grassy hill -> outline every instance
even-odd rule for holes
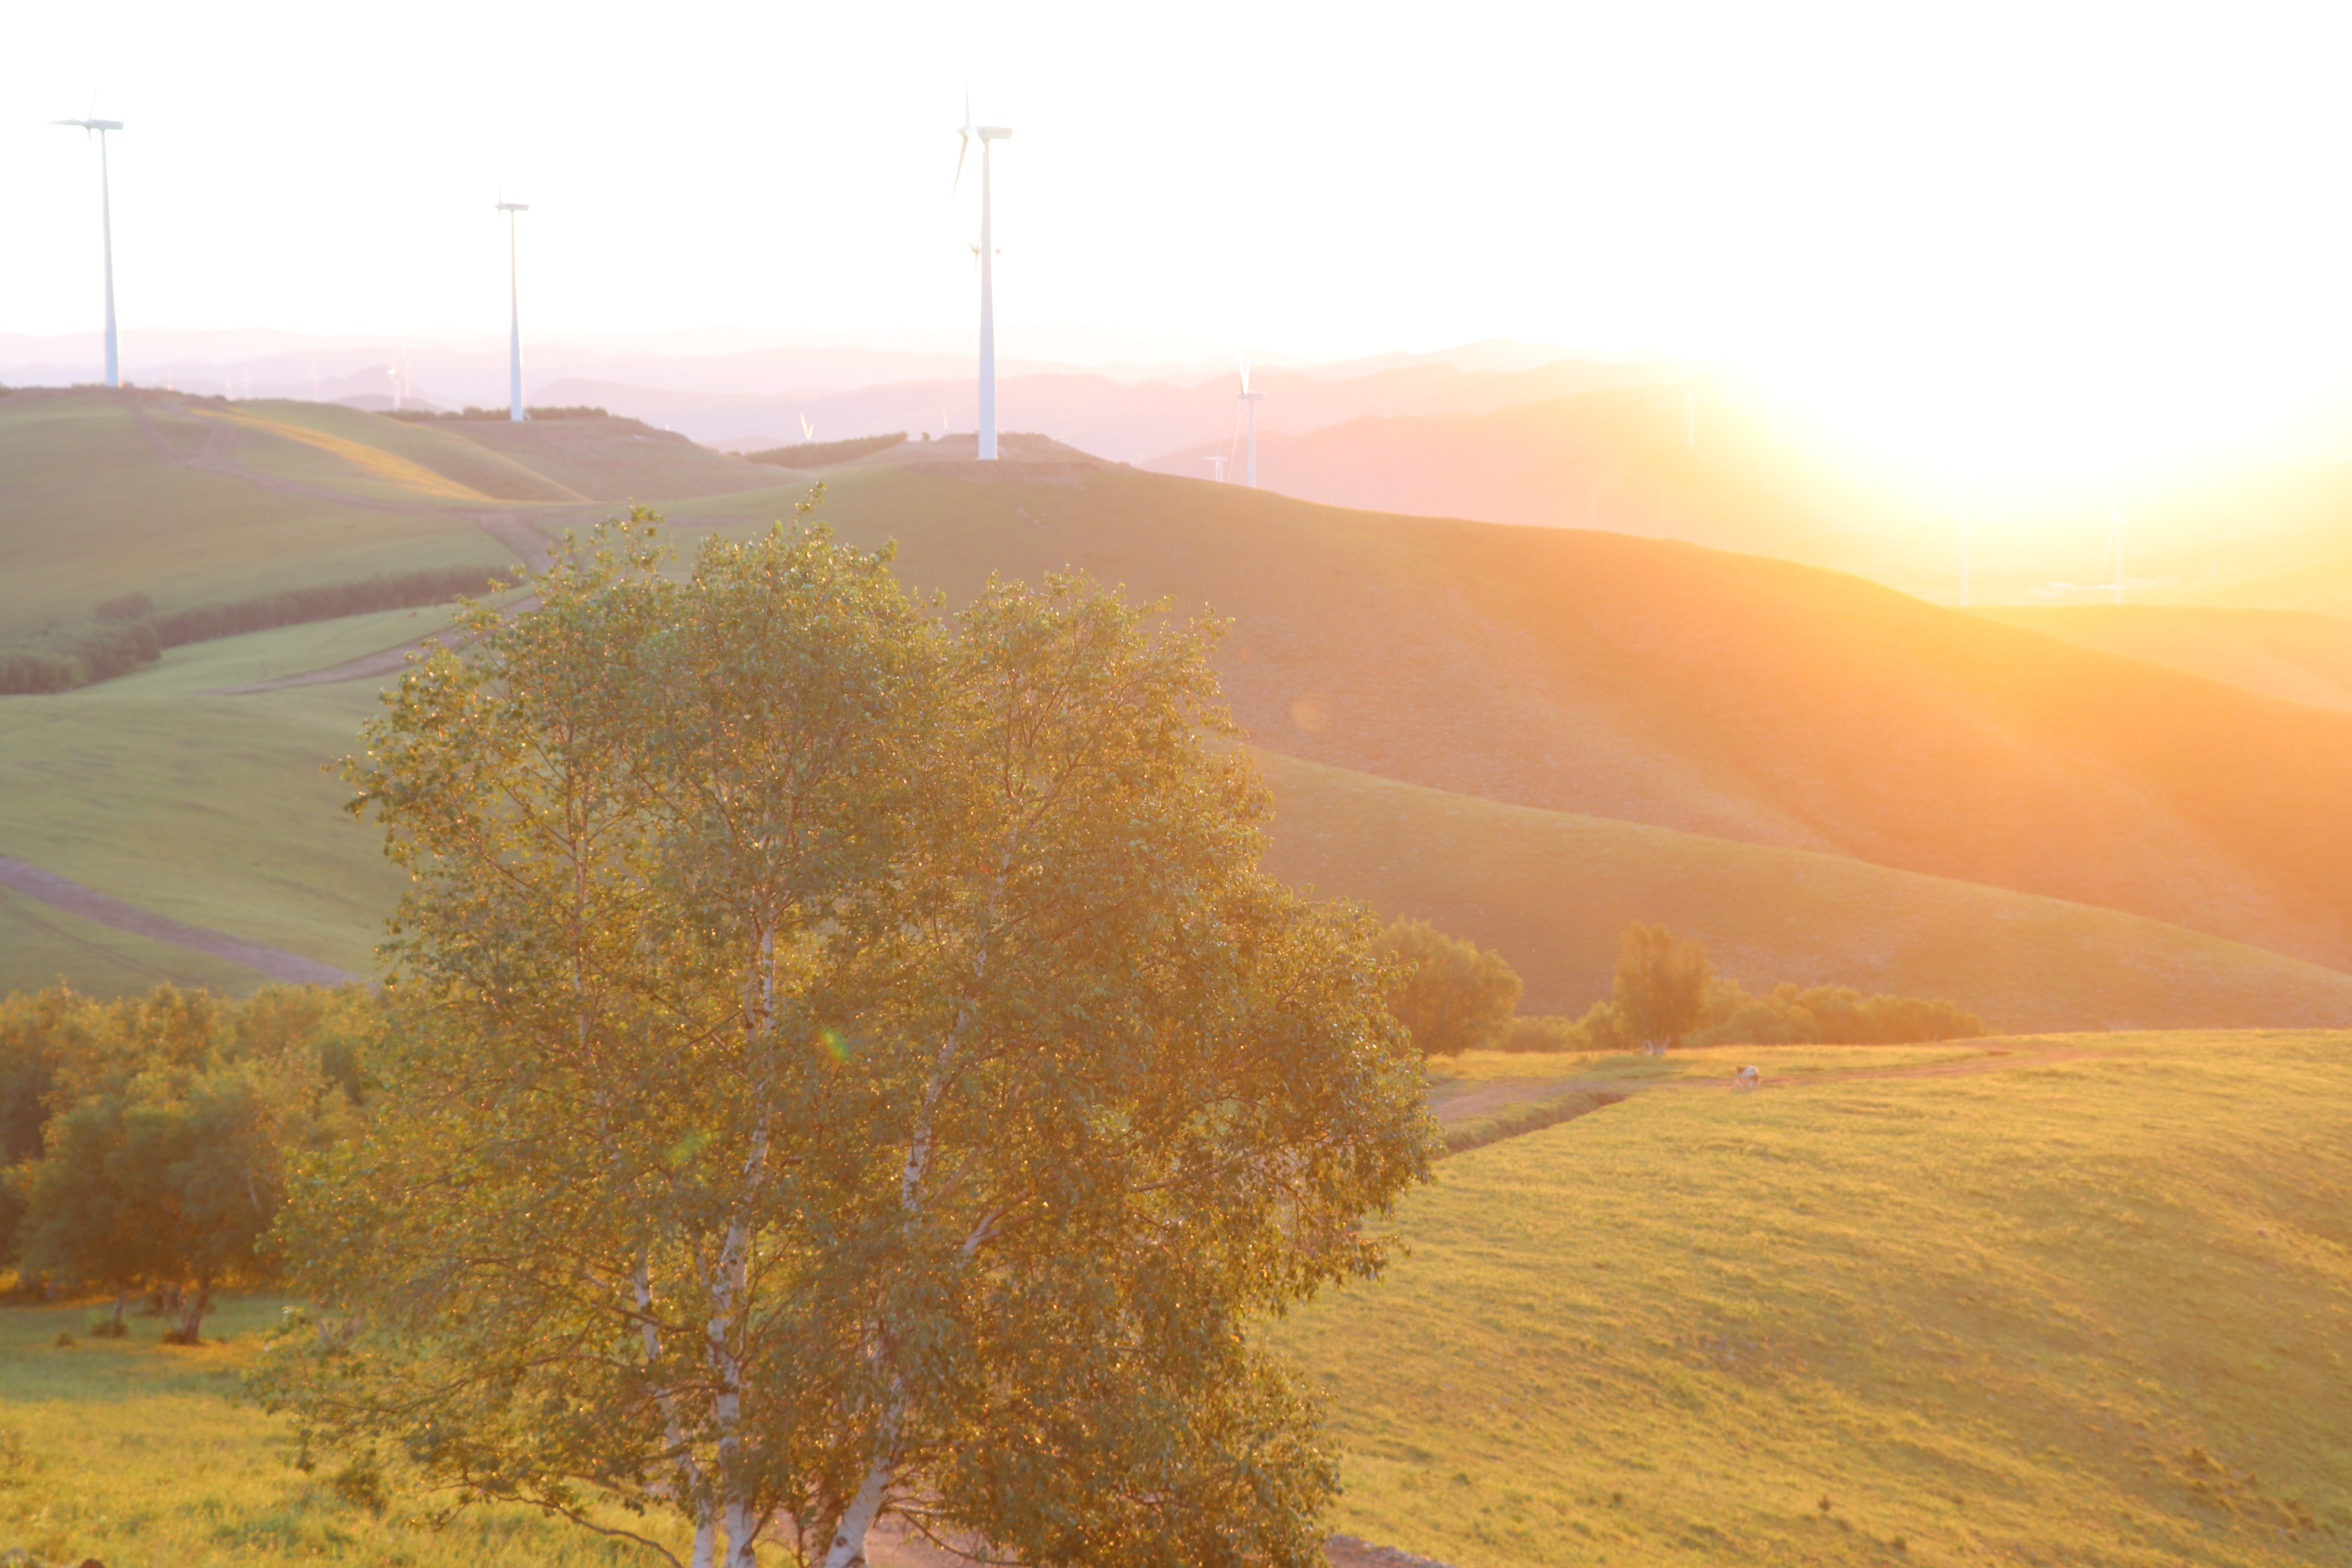
[[[514,552],[479,528],[480,496],[399,452],[349,439],[352,457],[301,437],[340,434],[302,430],[241,412],[252,408],[153,395],[89,390],[67,394],[14,393],[0,401],[0,640],[21,636],[53,619],[85,617],[97,602],[142,591],[166,610],[385,572],[444,565],[501,566]]]
[[[1354,512],[1021,448],[984,476],[941,443],[913,443],[833,475],[827,513],[850,540],[898,540],[908,580],[963,598],[997,570],[1029,578],[1072,565],[1185,608],[1209,604],[1235,621],[1220,659],[1237,716],[1267,751],[1460,795],[1821,855],[2110,909],[2319,963],[2352,965],[2352,826],[2336,806],[2352,783],[2352,716],[2274,700],[1934,606],[1838,574],[1664,541]],[[38,433],[69,426],[82,465],[41,458],[36,479],[89,509],[77,531],[19,500],[8,517],[29,565],[7,580],[27,602],[73,604],[78,574],[177,597],[239,585],[340,575],[390,552],[508,554],[484,526],[559,527],[603,508],[481,500],[525,458],[588,484],[532,446],[577,452],[648,486],[674,471],[619,421],[411,426],[347,411],[93,393],[0,402],[0,447],[39,454]],[[803,479],[685,447],[710,481],[741,469],[762,487],[667,503],[683,528],[751,528],[789,512]],[[72,744],[136,776],[137,723],[124,708]],[[270,702],[357,717],[320,689],[221,700],[228,734]],[[25,740],[28,768],[52,768],[68,726]],[[196,735],[208,698],[154,721]],[[94,821],[65,837],[98,855],[110,830]],[[1,852],[54,865],[0,823]],[[200,803],[220,773],[174,785]]]
[[[2352,621],[2310,610],[2125,604],[1978,610],[1980,616],[2093,648],[2166,666],[2265,695],[2352,712]]]
[[[2352,716],[2273,700],[1940,608],[1850,576],[1782,562],[1622,535],[1342,511],[1243,489],[1115,469],[1031,479],[1009,466],[987,483],[881,465],[835,475],[826,514],[854,541],[898,540],[907,577],[960,599],[997,569],[1022,577],[1074,565],[1188,610],[1207,604],[1236,623],[1220,660],[1237,717],[1268,750],[1458,794],[1822,853],[2116,909],[2332,964],[2352,964],[2352,823],[2336,806],[2352,786]],[[781,514],[791,489],[679,504],[681,522],[740,528]]]
[[[1504,952],[1528,983],[1528,1011],[1578,1009],[1606,991],[1619,931],[1629,919],[1663,920],[1706,941],[1723,969],[1758,984],[1784,978],[1955,997],[2002,1027],[2310,1024],[2352,1019],[2352,975],[2137,917],[1814,854],[1495,803],[1259,752],[1255,757],[1277,800],[1269,865],[1280,876],[1397,914],[1429,918]],[[220,689],[337,663],[438,626],[430,609],[298,626],[172,650],[160,666],[80,692],[0,703],[0,850],[157,913],[363,973],[400,886],[371,830],[339,813],[343,786],[322,771],[374,709],[379,679],[226,696]],[[0,889],[0,989],[38,986],[64,975],[94,993],[137,990],[164,977],[247,991],[257,974],[100,926]]]
[[[2060,1563],[2133,1567],[2342,1563],[2352,1542],[2352,1276],[2344,1195],[2352,1186],[2352,1035],[2238,1033],[2009,1039],[1970,1048],[1808,1048],[1767,1056],[1764,1092],[1725,1091],[1735,1053],[1687,1053],[1629,1075],[1630,1098],[1567,1123],[1449,1158],[1388,1224],[1405,1246],[1384,1280],[1330,1292],[1268,1331],[1324,1394],[1344,1489],[1328,1527],[1472,1568],[1617,1563],[1777,1564]],[[83,1329],[89,1308],[0,1310],[0,1535],[55,1561],[295,1563],[328,1558],[438,1563],[619,1563],[636,1552],[506,1509],[468,1513],[446,1532],[421,1530],[407,1496],[379,1516],[289,1463],[286,1428],[235,1395],[278,1303],[226,1302],[205,1347],[171,1350],[138,1318],[127,1341],[54,1343]]]
[[[1760,990],[1781,979],[1955,999],[2002,1030],[2352,1025],[2352,974],[2109,910],[1884,868],[1834,856],[1744,844],[1604,819],[1497,804],[1261,752],[1255,757],[1277,801],[1268,866],[1286,879],[1365,900],[1388,916],[1423,918],[1504,953],[1527,984],[1522,1012],[1576,1012],[1608,995],[1622,929],[1632,920],[1662,921],[1705,942],[1718,970]]]
[[[1260,483],[1286,495],[1341,507],[1541,526],[1598,528],[1851,568],[1889,552],[1885,498],[1863,495],[1822,467],[1775,447],[1745,410],[1728,422],[1708,402],[1703,440],[1694,441],[1685,383],[1591,391],[1475,412],[1368,416],[1318,429],[1262,432],[1259,440]],[[1186,479],[1202,477],[1208,454],[1238,449],[1223,440],[1171,453],[1140,466]]]
[[[1394,1226],[1411,1249],[1381,1286],[1334,1293],[1281,1327],[1275,1338],[1305,1359],[1329,1400],[1347,1485],[1334,1528],[1476,1568],[1633,1562],[1778,1563],[2051,1562],[2117,1564],[2340,1563],[2352,1549],[2352,1277],[2344,1194],[2352,1188],[2352,1035],[2237,1033],[2020,1042],[2013,1071],[1953,1072],[1931,1065],[1742,1096],[1703,1087],[1651,1091],[1558,1127],[1451,1158]]]

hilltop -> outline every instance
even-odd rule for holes
[[[2039,944],[2081,957],[2012,990],[1979,979],[1969,1005],[2020,1024],[2220,1019],[2304,1019],[2336,1004],[2322,967],[2352,963],[2352,829],[2336,807],[2352,780],[2352,716],[2275,700],[1913,599],[1838,573],[1668,541],[1360,512],[1126,468],[1051,442],[1012,435],[993,468],[973,463],[969,441],[910,441],[827,471],[826,519],[852,542],[898,544],[903,578],[962,601],[988,578],[1079,568],[1186,613],[1206,604],[1234,622],[1217,657],[1234,710],[1274,771],[1286,759],[1437,793],[1447,804],[1378,828],[1345,791],[1322,792],[1340,827],[1297,873],[1392,910],[1458,920],[1506,951],[1562,1006],[1590,994],[1603,926],[1628,913],[1668,913],[1739,952],[1744,974],[1952,992],[1968,961],[2021,974],[2025,947],[1969,932],[2039,931]],[[348,575],[388,562],[505,564],[614,505],[579,497],[635,493],[660,501],[683,534],[761,528],[791,512],[812,477],[654,439],[626,421],[405,423],[320,405],[223,405],[144,394],[70,393],[0,400],[0,456],[25,456],[33,482],[0,504],[18,624],[138,589],[170,609],[199,598]],[[306,927],[283,912],[306,899],[362,910],[365,850],[289,878],[166,874],[122,860],[99,802],[141,791],[157,854],[193,862],[222,849],[257,868],[286,798],[255,773],[215,768],[188,805],[211,810],[210,790],[277,805],[226,837],[167,804],[175,782],[148,777],[151,724],[231,735],[282,705],[310,713],[308,770],[370,710],[367,684],[187,700],[369,651],[299,656],[296,631],[173,652],[163,668],[79,694],[1,703],[28,777],[0,813],[0,848],[127,899],[198,924],[226,888],[263,917],[245,933],[346,968],[364,967],[369,925]],[[1699,871],[1742,846],[1923,879],[1843,882],[1842,899],[1940,914],[1833,918],[1825,903],[1761,900],[1770,873]],[[1528,848],[1545,836],[1495,806],[1667,831],[1692,853],[1629,855],[1656,873],[1627,878],[1607,857]],[[1453,843],[1433,818],[1466,810],[1505,855],[1484,896],[1432,854],[1406,882],[1389,875],[1402,842]],[[1952,890],[1959,884],[2036,896],[2034,918]],[[386,648],[431,626],[431,614],[375,619]],[[1780,935],[1729,917],[1743,901],[1787,911]],[[80,814],[65,837],[36,820],[47,799]],[[256,733],[242,749],[288,767],[293,753]],[[1535,866],[1556,866],[1557,900],[1538,900]],[[653,485],[734,486],[671,499]],[[2132,971],[2168,976],[2128,995]]]
[[[1987,619],[2060,638],[2078,646],[2165,666],[2265,695],[2343,711],[2352,711],[2352,622],[2312,610],[2126,604],[1985,609],[1974,612]]]

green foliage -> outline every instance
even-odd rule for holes
[[[215,1284],[268,1279],[276,1262],[264,1242],[282,1198],[288,1161],[350,1135],[356,1123],[344,1083],[363,1079],[362,1062],[383,1030],[381,1008],[359,990],[268,986],[243,1005],[164,985],[142,997],[101,1005],[61,989],[0,999],[0,1129],[11,1139],[5,1262],[71,1287],[102,1287],[122,1296],[151,1281],[169,1283],[184,1307],[173,1334],[193,1342]]]
[[[1689,1045],[1899,1044],[1976,1038],[1987,1033],[1979,1016],[1945,999],[1862,994],[1851,988],[1829,985],[1801,987],[1784,982],[1759,994],[1750,994],[1736,980],[1713,975],[1707,980],[1703,1015],[1686,1034]],[[1638,1049],[1643,1043],[1614,1001],[1596,1003],[1579,1019],[1543,1015],[1514,1017],[1507,1036],[1492,1048],[1522,1053],[1604,1053]]]
[[[512,413],[508,407],[488,408],[469,405],[458,410],[403,409],[384,411],[384,416],[406,423],[509,421]],[[589,405],[526,406],[527,419],[536,422],[612,418],[604,407]],[[643,427],[640,422],[630,418],[624,423]]]
[[[1621,936],[1621,956],[1613,976],[1612,1009],[1619,1026],[1646,1052],[1662,1055],[1706,1018],[1711,967],[1704,948],[1694,942],[1676,938],[1664,926],[1634,921]]]
[[[1394,922],[1381,934],[1381,948],[1396,963],[1400,976],[1387,1001],[1390,1009],[1405,1026],[1415,1048],[1424,1056],[1451,1056],[1499,1044],[1508,1037],[1521,988],[1519,978],[1502,956],[1466,940],[1449,937],[1426,921],[1406,920]]]
[[[1973,1038],[1986,1034],[1981,1018],[1945,999],[1874,994],[1866,997],[1853,988],[1830,985],[1801,987],[1783,981],[1768,993],[1751,996],[1735,981],[1718,978],[1711,984],[1706,1019],[1691,1038],[1693,1044],[1887,1044]]]
[[[907,433],[900,432],[823,442],[805,442],[744,454],[745,460],[760,464],[803,469],[843,463],[894,447],[907,440]]]
[[[1419,1071],[1387,1011],[1368,917],[1306,902],[1256,868],[1267,804],[1218,706],[1206,628],[1169,629],[1081,579],[993,587],[945,625],[901,595],[887,564],[796,523],[743,545],[707,541],[687,582],[671,580],[643,511],[559,551],[529,618],[475,617],[476,643],[414,666],[349,770],[414,882],[390,951],[418,1026],[383,1049],[365,1142],[311,1166],[279,1226],[319,1316],[284,1342],[258,1388],[320,1447],[398,1458],[463,1501],[516,1500],[574,1519],[600,1504],[686,1520],[704,1561],[723,1528],[733,1564],[771,1525],[837,1568],[861,1552],[874,1519],[907,1499],[1029,1561],[1311,1563],[1332,1474],[1310,1398],[1250,1331],[1258,1318],[1384,1261],[1358,1222],[1425,1172],[1434,1142]]]
[[[160,658],[162,650],[215,638],[388,609],[419,607],[499,587],[501,575],[472,565],[419,570],[290,589],[255,597],[155,614],[145,594],[131,594],[100,605],[94,624],[48,632],[17,647],[0,648],[0,695],[63,691],[117,676]]]

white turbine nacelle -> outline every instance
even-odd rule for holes
[[[1262,392],[1250,391],[1251,365],[1244,357],[1239,364],[1241,389],[1239,400],[1247,413],[1247,443],[1246,482],[1249,488],[1257,488],[1257,474],[1255,405],[1266,395]]]
[[[972,139],[979,139],[982,147],[981,233],[978,246],[974,247],[981,272],[981,315],[977,454],[980,460],[994,461],[998,458],[995,400],[995,363],[992,305],[992,260],[995,253],[992,235],[990,143],[1011,138],[1011,128],[976,125],[972,121],[967,94],[965,121],[959,129],[960,151],[951,194],[960,187],[961,170]]]
[[[114,388],[121,385],[118,341],[111,262],[110,212],[110,181],[107,159],[106,132],[123,130],[124,123],[89,116],[77,120],[61,120],[52,123],[84,129],[87,136],[96,134],[101,159],[101,213],[104,279],[104,384]]]

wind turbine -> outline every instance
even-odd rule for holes
[[[1265,395],[1263,392],[1252,392],[1249,387],[1251,370],[1248,361],[1244,358],[1240,362],[1240,375],[1241,384],[1240,400],[1247,415],[1247,431],[1248,437],[1246,471],[1248,488],[1257,488],[1257,457],[1255,417],[1255,403]]]
[[[1203,461],[1213,465],[1214,481],[1221,484],[1225,481],[1225,470],[1229,458],[1223,455],[1213,455],[1202,458]]]
[[[81,128],[97,137],[101,160],[101,212],[104,273],[104,384],[118,388],[121,384],[111,258],[110,222],[110,189],[105,133],[124,129],[124,123],[88,117],[80,120],[63,120],[52,123]]]
[[[518,240],[516,214],[530,210],[527,204],[509,203],[502,199],[496,204],[495,210],[508,214],[509,218],[510,260],[510,422],[523,422],[526,418],[522,397],[522,362],[520,341]]]
[[[960,188],[961,174],[971,141],[976,137],[982,142],[982,206],[980,241],[981,298],[978,454],[980,460],[995,460],[998,457],[995,402],[995,361],[992,309],[992,257],[990,142],[1011,138],[1011,128],[978,126],[972,122],[968,94],[965,122],[958,131],[961,141],[957,170],[951,191]]]
[[[2126,517],[2111,500],[2105,553],[2103,557],[2104,566],[2106,555],[2112,555],[2114,563],[2114,576],[2111,585],[2111,602],[2120,605],[2123,601],[2125,584],[2124,564]]]
[[[804,443],[814,442],[814,426],[803,411],[798,416]]]

